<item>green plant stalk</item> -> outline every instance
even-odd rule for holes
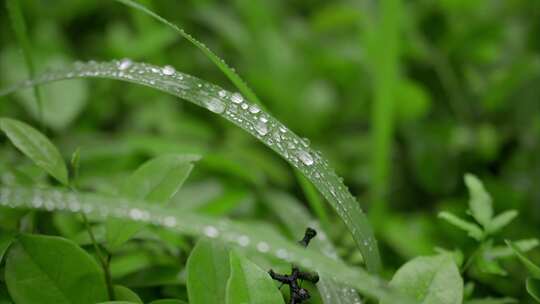
[[[82,212],[79,212],[83,220],[85,228],[88,233],[97,256],[99,260],[104,272],[107,289],[108,296],[110,301],[114,301],[116,299],[113,286],[112,277],[110,270],[110,262],[112,255],[107,251],[107,258],[105,258],[97,242],[91,226],[86,215]],[[71,159],[71,164],[73,171],[73,176],[70,182],[70,190],[77,194],[77,183],[79,172],[79,157],[80,151],[78,148]]]
[[[373,76],[374,94],[374,102],[372,107],[371,120],[372,127],[371,136],[372,144],[371,159],[372,159],[370,192],[372,201],[372,214],[375,219],[380,218],[387,210],[387,197],[390,176],[392,148],[392,140],[394,129],[394,101],[397,96],[396,90],[399,79],[399,51],[401,0],[385,0],[380,2],[379,13],[379,20],[376,27],[372,27],[368,35],[368,51],[372,64],[371,68]]]
[[[30,78],[35,77],[35,68],[31,53],[31,46],[25,20],[20,5],[19,0],[7,0],[6,5],[9,17],[17,40],[22,50],[23,54]],[[39,86],[33,86],[33,92],[37,107],[38,113],[38,119],[42,128],[44,128],[43,105]]]
[[[110,266],[111,254],[107,252],[107,258],[104,257],[98,245],[88,220],[85,214],[81,212],[80,215],[82,216],[85,227],[88,233],[99,260],[102,266],[104,272],[107,289],[109,300],[114,301],[115,299],[115,295],[113,286],[112,277],[110,270]]]

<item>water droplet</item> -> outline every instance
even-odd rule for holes
[[[244,104],[241,104],[241,108],[245,110],[249,107],[248,106],[246,103],[242,103]]]
[[[222,98],[226,97],[227,93],[225,90],[221,90],[218,92],[218,96]]]
[[[265,242],[259,242],[257,245],[257,250],[263,253],[268,252],[270,248],[268,244]]]
[[[243,98],[241,94],[237,93],[233,93],[231,97],[231,101],[234,103],[239,104],[243,102]]]
[[[129,211],[129,216],[134,220],[140,220],[142,217],[143,216],[141,211],[139,209],[135,208]]]
[[[224,112],[225,108],[225,106],[223,102],[216,98],[211,98],[205,101],[205,103],[206,107],[211,111],[219,114]]]
[[[169,66],[171,65],[167,65],[162,68],[162,73],[165,75],[169,75],[169,76],[174,74],[176,72],[174,68],[175,67]]]
[[[206,226],[204,229],[204,234],[209,237],[212,238],[214,238],[218,236],[219,234],[219,232],[215,227],[211,226]]]
[[[277,257],[282,259],[286,259],[288,255],[287,251],[284,249],[278,249],[276,252]]]
[[[287,129],[281,126],[279,128],[280,132],[285,133],[286,133],[287,130],[285,130]]]
[[[127,69],[131,66],[133,62],[129,59],[126,58],[121,61],[120,62],[118,65],[118,69],[122,70],[126,70]]]
[[[260,112],[260,108],[259,107],[255,105],[251,105],[249,108],[249,112],[251,112],[253,114],[259,113]]]
[[[310,166],[314,163],[312,156],[307,152],[303,150],[299,150],[297,153],[298,157],[305,165]]]
[[[245,247],[250,243],[250,240],[248,236],[243,235],[239,237],[237,241],[240,246]]]
[[[265,122],[259,121],[255,123],[254,127],[258,134],[262,135],[260,136],[265,136],[268,132],[268,127]]]
[[[172,216],[169,216],[165,217],[163,222],[165,226],[169,227],[173,227],[176,226],[176,218],[175,218]]]

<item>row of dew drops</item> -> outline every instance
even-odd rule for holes
[[[108,218],[129,219],[133,221],[142,222],[162,227],[183,233],[199,236],[203,235],[209,238],[217,238],[224,242],[254,250],[264,254],[269,254],[289,262],[296,262],[305,267],[314,267],[312,260],[300,256],[282,247],[272,248],[272,244],[277,240],[263,240],[254,234],[250,236],[240,231],[230,221],[223,219],[212,219],[211,221],[191,215],[179,217],[171,214],[162,209],[157,209],[151,206],[133,207],[133,203],[127,203],[121,199],[109,198],[107,204],[103,203],[102,197],[95,197],[82,195],[71,192],[36,188],[30,189],[14,187],[0,187],[0,206],[12,208],[26,208],[49,211],[65,211],[73,213],[82,213],[86,215],[104,219]],[[321,232],[317,237],[321,241],[326,241],[326,235]],[[334,255],[330,255],[333,259],[338,258]]]
[[[357,232],[351,216],[361,211],[358,205],[344,184],[342,179],[337,176],[320,153],[311,149],[309,140],[299,137],[255,104],[250,103],[239,93],[231,93],[219,87],[187,74],[176,71],[174,67],[167,65],[161,67],[145,63],[138,63],[128,59],[106,62],[76,62],[73,68],[57,71],[49,71],[39,76],[35,80],[25,82],[22,86],[29,86],[64,79],[87,77],[92,77],[118,79],[148,86],[159,89],[195,103],[223,116],[232,122],[249,132],[281,155],[310,178],[319,188],[328,200],[337,202],[336,211],[353,230],[353,234]],[[370,250],[374,249],[375,239],[365,239],[363,245]],[[7,90],[1,91],[0,95],[4,95],[21,87],[12,87]],[[353,204],[342,204],[348,200],[353,201]]]

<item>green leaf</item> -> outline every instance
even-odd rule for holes
[[[470,197],[469,202],[469,207],[473,217],[485,228],[490,224],[493,214],[492,200],[490,195],[485,189],[481,181],[475,176],[471,174],[465,174],[464,180],[469,192]]]
[[[514,256],[513,250],[508,246],[496,246],[486,251],[486,255],[494,259],[501,258],[505,258]],[[527,252],[537,247],[540,243],[537,239],[526,239],[522,240],[514,241],[513,244],[522,252]]]
[[[509,224],[513,219],[517,217],[518,213],[518,211],[514,210],[507,210],[496,216],[492,219],[486,228],[487,232],[491,234],[493,234],[497,232]]]
[[[120,285],[116,285],[112,288],[114,288],[114,293],[116,302],[117,301],[124,301],[132,303],[143,303],[143,302],[137,294],[128,288]]]
[[[144,200],[149,202],[163,205],[170,201],[170,200],[181,187],[193,169],[193,162],[201,158],[195,155],[180,155],[172,154],[160,156],[150,160],[139,167],[125,182],[120,192],[126,196],[135,200]],[[108,243],[111,248],[117,248],[130,238],[134,234],[141,229],[144,225],[116,219],[109,219],[107,222],[107,239]]]
[[[10,232],[5,232],[7,231],[0,230],[0,262],[1,264],[4,255],[11,244],[15,236],[15,234]]]
[[[403,265],[396,273],[390,282],[390,286],[394,287],[406,294],[414,298],[422,304],[461,304],[463,293],[463,282],[458,269],[451,256],[445,254],[441,255],[428,257],[419,257],[412,260]],[[390,304],[390,301],[384,301],[383,304]]]
[[[469,236],[478,241],[480,241],[484,238],[484,234],[480,227],[475,224],[462,219],[448,212],[440,212],[438,217],[445,220],[451,224],[467,232]]]
[[[227,283],[226,294],[226,304],[253,304],[284,303],[282,295],[267,272],[261,269],[246,258],[233,251],[230,254],[230,277]]]
[[[35,129],[24,123],[13,119],[5,118],[0,118],[0,128],[15,146],[19,150],[33,161],[36,165],[40,167],[64,185],[68,185],[68,175],[66,166],[62,157],[57,149],[45,136]]]
[[[239,106],[232,100],[238,100],[237,95],[232,99],[232,94],[215,85],[186,74],[176,71],[174,75],[169,76],[158,72],[164,68],[142,63],[111,61],[113,62],[97,62],[79,63],[66,69],[43,74],[30,81],[17,84],[0,91],[0,97],[26,87],[67,79],[91,77],[122,80],[154,88],[182,98],[207,109],[222,116],[243,129],[268,146],[305,175],[313,184],[331,205],[346,225],[362,255],[365,261],[368,271],[377,273],[381,267],[380,255],[375,237],[367,216],[362,211],[359,204],[321,153],[309,147],[309,143],[288,129],[283,124],[261,109],[255,114],[248,111],[240,111],[236,114],[226,110],[237,111]],[[275,138],[278,134],[280,138],[280,145],[276,145]],[[248,108],[254,105],[246,101]],[[260,116],[264,118],[265,123],[260,120]],[[119,69],[127,65],[129,68]]]
[[[529,277],[526,281],[526,289],[529,294],[532,297],[538,302],[540,302],[540,280],[535,278]]]
[[[32,48],[31,47],[30,38],[29,40],[26,24],[20,5],[20,0],[7,0],[6,3],[8,14],[18,42],[23,52],[24,58],[30,77],[34,77],[35,73],[35,68],[33,59],[31,53]],[[40,91],[36,85],[33,90],[35,100],[38,111],[38,117],[42,122],[43,116],[43,106]]]
[[[32,304],[36,303],[51,304],[65,304],[69,303],[78,304],[91,304],[107,300],[107,293],[104,275],[96,261],[87,253],[72,242],[62,238],[37,235],[21,235],[14,243],[8,253],[5,273],[6,281],[10,295],[17,304]]]
[[[13,302],[9,295],[6,287],[4,283],[0,283],[0,304],[13,304]]]
[[[173,299],[160,299],[162,300],[158,300],[150,302],[149,304],[187,304],[187,302],[181,300]]]
[[[511,248],[514,253],[519,259],[533,277],[537,279],[540,279],[540,267],[538,266],[526,257],[520,249],[512,242],[508,240],[505,240],[506,244]]]
[[[221,304],[226,295],[226,286],[230,271],[228,250],[224,245],[214,241],[202,238],[197,244],[192,251],[187,262],[187,287],[190,304]]]

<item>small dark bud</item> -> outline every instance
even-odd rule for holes
[[[303,239],[300,241],[299,242],[303,247],[307,247],[312,239],[317,235],[317,234],[316,230],[313,229],[308,227],[305,232]]]

